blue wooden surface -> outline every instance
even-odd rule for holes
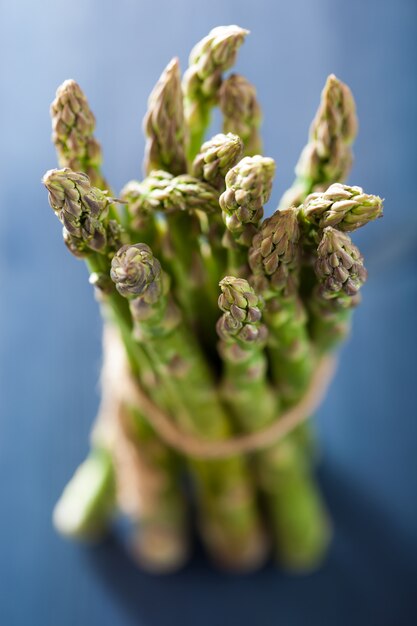
[[[22,1],[0,3],[0,77],[0,155],[0,498],[0,625],[5,626],[134,625],[145,626],[238,625],[401,626],[417,624],[416,587],[417,561],[417,456],[416,327],[417,289],[416,110],[417,3],[413,0],[316,0],[242,2],[235,0],[136,2],[132,1]],[[59,225],[49,208],[39,180],[45,169],[55,166],[47,109],[58,84],[68,77],[76,78],[86,91],[98,119],[97,133],[105,149],[105,170],[117,190],[128,179],[139,176],[143,147],[140,128],[148,94],[167,61],[177,53],[184,67],[190,47],[214,25],[236,22],[253,30],[239,56],[238,69],[256,83],[265,113],[264,129],[266,152],[278,161],[277,183],[270,210],[292,178],[292,171],[327,74],[333,71],[351,85],[357,100],[361,127],[351,181],[385,197],[386,217],[354,236],[367,258],[370,277],[355,319],[353,336],[343,350],[337,377],[316,419],[325,453],[319,474],[335,523],[335,540],[327,562],[320,572],[305,578],[287,577],[269,568],[257,575],[238,578],[212,572],[200,552],[182,574],[155,579],[134,569],[115,539],[96,549],[79,548],[56,537],[51,525],[51,509],[66,481],[87,451],[89,429],[98,403],[97,386],[100,358],[100,320],[83,265],[70,258],[62,244]]]

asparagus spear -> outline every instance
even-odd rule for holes
[[[292,186],[283,196],[280,203],[280,208],[286,208],[293,205],[299,206],[310,193],[326,189],[331,183],[342,182],[347,178],[352,162],[352,151],[351,146],[356,136],[358,127],[355,108],[355,103],[349,87],[338,79],[333,74],[328,77],[322,93],[320,106],[310,128],[309,141],[303,150],[301,154],[295,170],[296,178]]]
[[[164,170],[175,175],[186,173],[187,168],[185,154],[185,127],[179,63],[175,57],[166,67],[153,90],[148,101],[148,109],[144,119],[143,125],[147,140],[145,151],[144,169],[147,175],[153,170]]]
[[[223,240],[223,244],[229,251],[229,272],[240,276],[247,274],[247,253],[253,237],[259,228],[259,224],[263,216],[263,206],[269,199],[271,192],[273,179],[275,172],[275,164],[273,159],[257,155],[253,157],[245,157],[233,168],[229,171],[226,177],[226,190],[220,197],[219,201],[227,231]]]
[[[222,74],[234,64],[237,52],[248,31],[235,25],[218,27],[211,30],[207,36],[197,43],[191,52],[189,60],[189,66],[183,77],[183,85],[185,112],[185,116],[189,129],[188,159],[191,163],[203,142],[205,132],[210,122],[210,114],[212,107],[218,102],[218,94],[222,79]]]
[[[197,178],[210,184],[221,192],[225,190],[225,177],[229,170],[236,165],[242,156],[243,148],[243,143],[239,136],[231,133],[225,134],[220,134],[216,135],[202,145],[199,152],[193,162],[191,169],[192,174]]]
[[[244,152],[245,156],[251,156],[262,153],[262,142],[259,130],[262,118],[261,109],[258,101],[255,87],[245,78],[238,74],[233,74],[223,81],[219,91],[219,103],[223,116],[223,133],[235,133],[242,139],[244,146]]]
[[[269,349],[273,378],[278,387],[283,404],[287,406],[297,401],[305,392],[313,369],[314,361],[306,326],[307,317],[302,303],[298,295],[300,264],[300,251],[299,247],[300,231],[296,208],[290,208],[276,212],[264,221],[259,232],[254,236],[249,253],[249,263],[252,273],[250,280],[257,293],[266,300],[265,320],[269,331]]]
[[[102,154],[100,145],[94,136],[95,118],[90,108],[86,97],[78,84],[73,80],[66,80],[57,90],[55,99],[51,105],[51,112],[53,132],[52,138],[56,148],[60,167],[83,172],[89,176],[93,185],[102,189],[108,189],[108,186],[101,172]]]
[[[223,439],[230,435],[231,430],[227,415],[219,400],[213,379],[198,345],[182,319],[181,314],[169,294],[169,279],[145,243],[122,247],[112,260],[111,276],[120,294],[129,300],[131,313],[135,323],[134,334],[139,343],[145,343],[153,363],[165,385],[170,388],[177,408],[176,418],[180,425],[189,432],[210,439]],[[264,554],[264,539],[259,523],[249,475],[243,459],[237,456],[217,461],[190,460],[200,506],[200,524],[203,538],[214,559],[225,566],[238,569],[247,569],[258,565]]]
[[[367,274],[360,251],[352,243],[347,234],[328,226],[324,230],[317,251],[317,259],[315,265],[315,271],[318,283],[312,294],[309,305],[312,313],[311,328],[312,337],[320,351],[325,351],[333,348],[347,335],[352,310],[360,301],[359,290],[366,280]]]
[[[288,569],[301,571],[314,568],[322,558],[329,540],[329,531],[327,519],[319,494],[309,473],[308,461],[302,453],[292,433],[278,444],[271,444],[269,449],[256,454],[255,461],[259,485],[265,500],[275,543],[277,559]],[[253,432],[272,422],[278,413],[278,404],[266,382],[265,374],[267,365],[265,356],[262,351],[267,333],[266,328],[261,322],[261,301],[246,280],[228,276],[220,282],[222,294],[219,299],[219,305],[224,314],[219,320],[217,328],[221,341],[220,350],[225,363],[225,392],[228,403],[243,430]]]
[[[54,509],[53,519],[56,529],[63,535],[88,541],[97,541],[107,529],[108,524],[115,508],[115,480],[113,464],[111,456],[107,450],[96,446],[90,452],[87,458],[78,468],[59,499]]]

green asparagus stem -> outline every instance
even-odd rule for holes
[[[230,133],[228,134],[218,134],[202,145],[199,152],[194,160],[191,169],[193,176],[210,184],[220,192],[225,191],[225,179],[227,172],[240,161],[243,151],[243,144],[241,139],[236,135]]]
[[[324,508],[309,471],[308,463],[292,433],[278,444],[272,444],[269,449],[256,454],[255,461],[259,485],[265,500],[275,545],[277,559],[288,569],[302,571],[316,567],[322,558],[329,541],[329,528]],[[225,394],[230,407],[243,430],[253,432],[267,425],[277,418],[278,404],[266,382],[265,374],[267,365],[265,356],[262,351],[267,335],[266,327],[261,323],[261,301],[246,280],[228,276],[220,282],[222,293],[219,299],[219,305],[224,314],[219,320],[217,328],[221,341],[220,350],[225,363]]]
[[[102,448],[93,448],[86,459],[79,467],[65,489],[54,509],[53,519],[56,529],[63,535],[88,541],[96,541],[100,539],[107,529],[115,507],[115,480],[113,464],[109,452]]]
[[[57,90],[56,97],[51,106],[51,112],[53,132],[52,138],[56,148],[60,167],[66,167],[78,172],[79,171],[86,173],[89,177],[93,185],[102,189],[108,189],[108,186],[101,172],[102,154],[100,145],[94,136],[95,124],[95,118],[90,108],[86,97],[78,84],[73,80],[66,80]]]
[[[244,156],[252,156],[262,153],[262,142],[259,130],[261,125],[262,115],[255,88],[247,79],[237,74],[233,74],[223,81],[219,91],[219,103],[223,116],[223,133],[235,133],[242,139],[244,146]]]
[[[219,203],[222,210],[223,219],[227,230],[222,244],[229,250],[229,273],[244,276],[248,273],[247,262],[248,248],[251,244],[253,236],[257,231],[263,215],[263,206],[270,197],[275,170],[275,163],[273,159],[257,155],[253,157],[245,157],[232,169],[228,173],[226,177],[226,190],[220,197]]]
[[[366,280],[367,274],[360,251],[352,243],[348,235],[329,226],[325,228],[317,252],[317,259],[315,265],[315,272],[319,283],[313,292],[309,304],[312,315],[311,324],[311,335],[319,351],[331,350],[345,337],[349,330],[352,308],[356,306],[360,300],[359,290]]]
[[[307,331],[307,317],[302,303],[298,295],[300,264],[300,250],[299,246],[300,232],[295,207],[276,212],[264,221],[260,230],[253,239],[249,254],[249,263],[252,273],[250,280],[255,289],[266,301],[265,319],[269,332],[269,350],[273,379],[278,388],[284,407],[296,403],[305,392],[313,370],[314,360]]]
[[[152,361],[165,385],[169,386],[175,396],[178,411],[175,417],[183,428],[189,432],[210,439],[222,439],[230,436],[231,430],[227,415],[218,398],[211,374],[195,340],[182,320],[180,312],[169,295],[169,279],[152,253],[149,247],[143,244],[122,247],[114,257],[112,263],[111,276],[120,294],[129,299],[131,312],[135,323],[134,332],[137,341],[146,345]],[[205,542],[214,559],[225,566],[238,569],[251,568],[258,565],[264,554],[264,540],[257,516],[254,498],[247,469],[242,458],[236,456],[225,460],[209,461],[191,459],[190,464],[194,476],[200,507],[200,524]]]
[[[180,71],[178,59],[173,58],[165,69],[149,97],[148,108],[143,124],[144,130],[147,140],[145,151],[144,170],[147,175],[153,170],[164,170],[175,175],[184,174],[187,169],[185,154],[185,128]]]
[[[348,86],[340,81],[332,74],[328,78],[322,93],[320,105],[310,129],[309,141],[302,152],[295,170],[296,178],[292,186],[284,195],[280,203],[280,209],[301,204],[309,193],[325,190],[333,182],[342,182],[347,178],[352,162],[352,153],[351,146],[356,136],[358,127],[353,96]]]
[[[315,359],[307,330],[307,316],[305,308],[299,295],[300,253],[299,243],[300,231],[297,219],[297,209],[291,208],[276,212],[264,221],[259,232],[254,236],[249,253],[249,263],[252,273],[249,279],[256,292],[262,295],[266,303],[264,318],[269,330],[268,349],[272,378],[279,393],[282,406],[286,408],[295,404],[305,393],[311,377],[315,363]],[[294,432],[294,436],[298,437],[300,445],[314,458],[316,449],[310,423],[305,420]]]
[[[190,56],[188,68],[183,77],[183,84],[185,116],[189,129],[188,158],[191,163],[203,142],[205,132],[209,125],[211,109],[217,103],[219,90],[222,80],[222,74],[234,64],[237,52],[249,31],[235,25],[216,27],[192,49]]]

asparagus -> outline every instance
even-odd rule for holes
[[[315,568],[322,558],[329,539],[329,531],[327,519],[321,500],[310,475],[308,464],[293,435],[288,435],[283,442],[272,445],[266,450],[255,455],[255,461],[259,485],[266,503],[275,544],[277,559],[288,569],[300,571]],[[277,417],[278,405],[266,381],[266,358],[262,351],[266,339],[267,329],[261,322],[262,301],[246,280],[228,276],[220,282],[222,293],[219,299],[219,305],[224,314],[219,320],[217,328],[221,341],[220,350],[226,366],[224,384],[227,401],[240,425],[246,432],[253,432],[272,422]]]
[[[88,457],[78,468],[54,508],[53,519],[56,529],[63,535],[88,541],[98,541],[107,529],[109,521],[113,513],[115,505],[115,480],[113,464],[111,456],[107,450],[96,446],[91,451]]]
[[[352,162],[352,151],[351,146],[357,134],[357,122],[354,99],[348,86],[331,74],[328,78],[322,93],[320,106],[310,128],[309,141],[303,150],[301,154],[295,170],[296,178],[292,186],[283,196],[280,203],[280,208],[286,208],[293,205],[299,205],[310,193],[326,189],[331,183],[342,182],[347,178]]]
[[[78,84],[73,80],[66,80],[57,90],[55,99],[51,105],[51,112],[53,132],[52,137],[56,149],[60,167],[83,172],[89,176],[93,185],[102,189],[108,189],[107,184],[101,173],[102,154],[100,145],[94,136],[95,118],[90,108],[86,97]]]
[[[300,265],[300,250],[299,246],[300,232],[297,216],[298,212],[294,207],[276,212],[264,221],[260,230],[253,239],[249,254],[249,263],[252,273],[250,280],[255,289],[266,301],[265,319],[269,330],[269,349],[273,378],[278,387],[284,407],[295,403],[304,393],[310,379],[314,364],[313,355],[309,341],[306,323],[306,314],[298,293]]]
[[[238,74],[233,74],[223,81],[219,91],[219,103],[221,111],[223,115],[223,133],[235,133],[242,139],[244,146],[244,152],[245,156],[251,156],[262,153],[262,142],[259,130],[262,118],[261,109],[258,101],[255,87],[245,78]]]
[[[180,72],[178,59],[174,58],[169,63],[160,77],[149,98],[148,109],[143,122],[144,131],[147,138],[145,153],[144,169],[147,175],[152,171],[161,169],[176,175],[185,173],[187,169],[185,154],[185,127]]]
[[[334,183],[326,191],[309,195],[300,209],[299,216],[309,234],[316,234],[327,226],[335,227],[341,231],[351,232],[382,216],[383,202],[381,197],[364,193],[363,189],[357,186],[350,186]]]
[[[210,122],[210,115],[211,109],[217,102],[223,74],[234,64],[237,52],[249,31],[235,25],[218,27],[211,30],[209,34],[198,43],[191,52],[189,60],[189,66],[183,77],[183,84],[185,116],[189,129],[188,158],[191,163],[203,142],[205,132]]]
[[[352,243],[347,234],[328,226],[324,230],[317,251],[317,259],[315,265],[315,271],[318,283],[312,294],[309,304],[312,313],[311,328],[312,337],[320,351],[332,350],[346,335],[348,331],[352,308],[358,305],[360,298],[359,290],[366,280],[367,274],[360,251]]]
[[[202,145],[191,167],[192,174],[197,178],[210,184],[221,192],[225,190],[225,177],[229,170],[236,165],[242,156],[243,150],[243,143],[239,136],[231,133],[225,134],[219,133]]]
[[[152,361],[164,384],[169,387],[175,400],[176,410],[175,416],[182,428],[193,434],[215,440],[227,438],[231,432],[227,414],[221,404],[210,372],[194,338],[183,321],[181,314],[169,294],[169,278],[162,270],[160,264],[146,243],[122,247],[112,260],[111,276],[120,294],[128,299],[134,323],[134,335],[138,342],[145,344]],[[224,460],[210,461],[190,459],[200,505],[200,524],[203,538],[214,559],[227,567],[242,569],[257,566],[264,555],[264,538],[259,523],[248,471],[242,458],[235,456]]]
[[[223,239],[223,244],[229,251],[229,271],[244,276],[247,272],[247,253],[253,237],[258,230],[260,222],[263,216],[263,206],[269,199],[271,192],[273,179],[275,172],[275,164],[273,159],[257,155],[253,157],[245,157],[233,168],[229,171],[226,177],[226,190],[220,197],[219,201],[223,217],[227,230]]]

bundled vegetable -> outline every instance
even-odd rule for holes
[[[347,234],[382,215],[382,200],[344,183],[352,161],[351,147],[357,128],[354,102],[349,87],[330,75],[296,170],[296,180],[273,215],[264,219],[264,207],[270,198],[275,169],[274,159],[261,155],[260,110],[255,89],[242,75],[226,76],[248,31],[234,25],[214,29],[193,50],[182,83],[178,59],[170,61],[150,96],[144,123],[146,142],[143,180],[128,181],[117,200],[103,177],[101,148],[94,135],[95,118],[78,83],[65,80],[52,104],[53,136],[61,169],[48,170],[43,179],[51,206],[63,226],[63,240],[72,254],[85,260],[104,318],[102,401],[91,438],[91,451],[62,494],[54,513],[54,524],[64,535],[90,541],[98,540],[110,527],[118,509],[129,519],[129,546],[140,565],[154,572],[173,571],[185,563],[189,554],[190,510],[195,509],[200,536],[215,564],[238,571],[257,569],[272,552],[282,567],[301,572],[317,567],[325,556],[331,534],[329,518],[314,478],[314,469],[304,430],[310,409],[303,401],[314,393],[315,375],[326,357],[347,335],[353,308],[359,303],[359,291],[367,277],[361,253]],[[219,106],[223,117],[223,132],[205,139],[214,106]],[[260,443],[256,437],[291,418],[291,428]]]

